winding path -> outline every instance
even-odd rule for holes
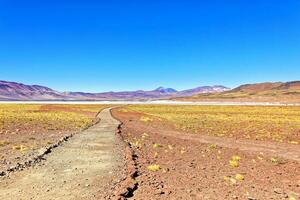
[[[44,161],[37,165],[21,171],[13,173],[6,177],[0,179],[0,199],[11,200],[40,199],[46,200],[55,199],[62,199],[66,200],[77,199],[101,199],[105,198],[113,183],[117,182],[120,177],[121,169],[124,164],[120,145],[120,140],[115,133],[120,122],[111,117],[110,108],[103,110],[98,116],[101,120],[99,123],[80,133],[75,135],[60,146],[54,149],[51,153],[46,156]]]

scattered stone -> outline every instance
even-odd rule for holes
[[[282,194],[283,192],[284,191],[280,188],[274,188],[274,190],[273,191],[277,194]]]

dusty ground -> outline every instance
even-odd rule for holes
[[[132,155],[127,157],[133,162],[129,166],[132,176],[127,179],[133,179],[123,183],[120,190],[125,187],[131,187],[132,190],[130,195],[132,199],[250,199],[292,199],[299,199],[300,193],[300,180],[299,145],[283,144],[271,142],[264,142],[244,140],[238,140],[199,135],[192,135],[177,131],[172,124],[158,120],[150,122],[140,121],[142,114],[129,111],[123,112],[118,110],[113,110],[113,115],[124,123],[121,128],[121,134],[130,146]],[[229,163],[233,156],[239,156],[238,167],[233,167]],[[161,168],[157,171],[149,171],[148,167],[155,164]],[[243,176],[242,180],[236,177],[237,173]]]
[[[172,123],[155,118],[151,121],[140,121],[146,114],[115,108],[112,115],[122,121],[123,125],[119,128],[120,134],[115,134],[119,122],[112,117],[106,108],[99,116],[102,120],[94,126],[72,137],[44,156],[42,161],[21,171],[10,173],[0,179],[0,199],[117,199],[121,198],[130,199],[198,199],[286,199],[290,200],[299,199],[300,195],[300,151],[299,145],[261,141],[246,140],[231,138],[222,138],[197,134],[189,134],[178,130]],[[241,158],[235,161],[236,167],[229,163],[233,156]],[[156,164],[156,169],[147,168]]]
[[[96,115],[102,109],[109,106],[107,105],[19,105],[6,105],[0,104],[0,172],[4,171],[37,155],[42,148],[48,147],[56,143],[62,138],[69,136],[69,135],[80,131],[96,123],[97,122]]]
[[[151,121],[152,116],[160,118],[161,120],[170,122],[179,130],[192,134],[216,136],[220,137],[231,138],[235,140],[245,139],[261,141],[271,141],[283,143],[300,144],[300,106],[181,106],[175,105],[171,106],[155,105],[144,105],[140,106],[136,105],[131,105],[122,111],[130,110],[143,113],[148,115],[145,120]]]
[[[116,133],[119,122],[112,117],[109,109],[105,109],[99,114],[100,122],[81,133],[75,135],[58,147],[44,157],[42,162],[33,166],[20,171],[8,174],[0,179],[0,199],[14,200],[19,199],[87,199],[103,199],[112,196],[112,188],[120,179],[124,178],[123,169],[125,164],[123,157],[123,143]]]

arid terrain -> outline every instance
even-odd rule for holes
[[[114,110],[113,114],[124,123],[121,128],[121,134],[129,144],[132,151],[135,173],[132,183],[134,188],[133,199],[279,199],[298,199],[300,192],[300,175],[299,124],[299,107],[238,107],[174,106],[131,106],[123,109]],[[279,116],[283,121],[276,123],[271,120],[277,120]],[[271,136],[266,130],[272,130]],[[293,132],[288,132],[291,125]],[[274,140],[271,138],[274,133]],[[225,132],[220,133],[221,129]]]
[[[2,199],[148,199],[271,199],[279,200],[283,199],[294,200],[300,198],[300,106],[244,106],[142,105],[113,106],[112,116],[108,105],[37,105],[1,104],[1,149],[2,160],[1,164],[0,195]]]
[[[16,104],[18,105],[0,104],[0,111],[0,171],[3,172],[12,167],[27,160],[28,158],[33,157],[39,154],[40,150],[51,146],[55,144],[60,140],[84,129],[94,124],[97,120],[95,117],[99,111],[108,105],[28,105]]]
[[[212,0],[154,0],[150,1],[58,0],[46,1],[28,0],[24,1],[0,0],[0,200],[300,200],[300,0]]]
[[[124,175],[124,171],[119,169],[124,168],[124,160],[122,142],[115,132],[120,122],[112,118],[109,108],[104,110],[96,116],[101,120],[97,124],[83,131],[79,134],[75,134],[66,141],[53,148],[33,164],[14,173],[11,173],[1,179],[0,186],[0,198],[3,199],[94,199],[102,199],[107,198],[112,195],[112,188]]]

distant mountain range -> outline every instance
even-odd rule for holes
[[[34,100],[137,100],[158,99],[162,99],[178,97],[187,97],[203,93],[210,93],[223,92],[229,90],[229,88],[220,85],[214,86],[204,86],[186,90],[178,91],[172,88],[168,88],[160,87],[154,90],[148,91],[141,90],[135,91],[113,92],[94,93],[78,92],[60,92],[44,86],[36,85],[27,85],[20,83],[4,81],[0,81],[0,100],[17,100],[15,101],[21,100],[25,101]]]
[[[193,101],[237,101],[260,102],[275,102],[300,103],[300,81],[292,81],[290,82],[269,82],[253,84],[245,84],[231,90],[221,92],[217,93],[196,94],[189,97],[184,97],[178,98],[182,100]]]

